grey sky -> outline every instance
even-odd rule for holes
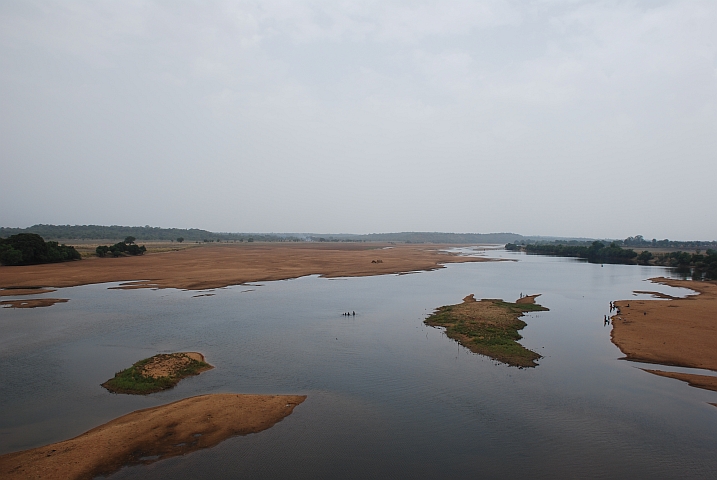
[[[614,237],[642,234],[649,238],[717,239],[717,7],[716,1],[424,1],[88,2],[9,0],[0,3],[0,226],[28,226],[35,223],[144,225],[203,228],[216,231],[255,231],[360,233],[398,231],[515,232],[525,234]]]

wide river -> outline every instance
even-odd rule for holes
[[[621,353],[610,341],[610,328],[602,322],[611,300],[637,298],[633,290],[652,290],[682,296],[690,291],[651,284],[645,279],[670,273],[664,268],[615,265],[600,265],[493,250],[484,255],[517,261],[457,264],[433,272],[344,279],[304,278],[202,292],[174,290],[118,290],[107,284],[66,288],[43,296],[71,299],[66,303],[35,309],[0,309],[0,454],[67,439],[129,412],[199,394],[227,392],[307,395],[308,399],[280,423],[260,433],[232,438],[213,448],[145,465],[126,467],[110,478],[188,479],[193,478],[464,478],[468,477],[717,478],[717,407],[717,393],[693,388],[684,383],[642,372],[643,365],[621,360]],[[501,298],[513,302],[522,294],[542,294],[537,301],[551,310],[527,315],[522,344],[544,356],[535,369],[516,369],[470,352],[422,321],[438,306],[458,303],[471,292],[478,298]],[[108,394],[99,384],[136,361],[160,352],[200,351],[216,369],[185,380],[171,391],[145,396]]]

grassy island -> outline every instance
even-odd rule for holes
[[[197,375],[214,367],[205,362],[202,354],[195,352],[181,352],[169,354],[160,354],[137,362],[129,368],[116,373],[114,377],[101,385],[112,393],[136,394],[143,395],[153,393],[174,387],[181,380],[189,376]]]
[[[472,294],[464,298],[463,303],[439,307],[434,313],[425,320],[426,325],[437,327],[445,327],[447,336],[475,353],[485,355],[508,365],[520,367],[534,367],[541,356],[516,342],[522,338],[518,331],[528,325],[519,318],[526,312],[535,311],[544,311],[549,310],[533,301],[538,295],[523,297],[514,304],[498,299],[483,299],[477,302]]]

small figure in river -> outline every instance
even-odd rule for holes
[[[357,315],[356,314],[354,310],[353,312],[353,316]]]

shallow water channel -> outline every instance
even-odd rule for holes
[[[514,261],[450,265],[437,271],[361,278],[329,279],[311,277],[202,292],[173,290],[117,290],[106,284],[66,288],[38,297],[69,298],[70,302],[37,309],[0,309],[0,454],[67,439],[128,412],[200,394],[228,392],[308,395],[308,399],[280,423],[261,433],[232,438],[213,448],[143,466],[126,467],[110,478],[347,478],[386,477],[443,478],[531,476],[545,478],[563,477],[714,478],[717,473],[717,420],[717,393],[693,388],[684,383],[642,372],[641,365],[626,361],[609,339],[610,327],[602,325],[610,300],[637,298],[632,290],[653,290],[680,296],[692,292],[645,282],[646,278],[670,274],[663,268],[616,265],[595,265],[557,258],[533,256],[496,250],[484,254]],[[479,298],[501,298],[513,302],[522,294],[543,294],[536,300],[551,311],[527,314],[522,344],[544,356],[535,369],[516,369],[470,352],[422,321],[437,306],[457,303],[472,292]],[[156,353],[199,350],[216,369],[182,381],[171,391],[145,396],[114,395],[104,390],[99,384],[133,363]],[[355,311],[357,316],[341,316],[344,311]]]

